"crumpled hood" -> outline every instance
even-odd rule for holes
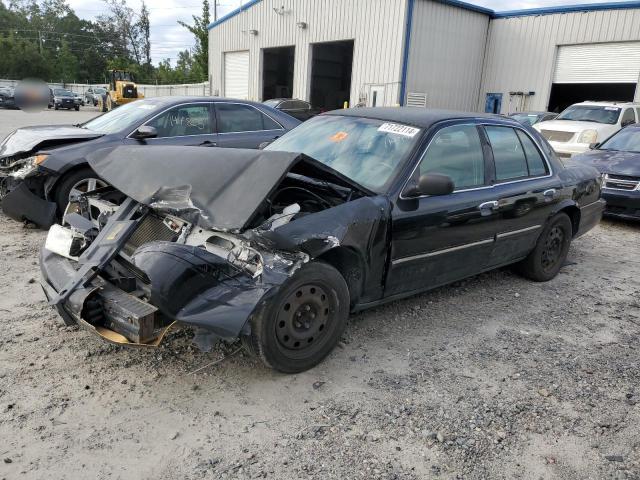
[[[94,139],[103,136],[101,133],[69,125],[62,125],[58,126],[39,126],[19,128],[8,136],[0,145],[0,159],[22,153],[26,153],[60,143],[69,143],[73,141],[78,141]]]
[[[607,173],[630,176],[635,176],[640,177],[640,153],[618,151],[598,150],[592,150],[572,158],[575,163],[587,164],[596,168],[602,173]]]
[[[134,200],[158,210],[178,211],[197,210],[200,215],[198,222],[203,227],[231,231],[240,231],[244,229],[262,203],[278,185],[287,173],[295,169],[295,173],[313,176],[321,171],[324,179],[369,193],[328,167],[299,153],[258,150],[193,147],[157,146],[122,146],[117,148],[100,150],[87,157],[90,165],[101,178]]]

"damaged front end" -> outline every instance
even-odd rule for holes
[[[0,159],[0,196],[4,213],[15,220],[21,221],[28,220],[46,229],[55,222],[56,212],[56,203],[45,200],[45,192],[47,177],[46,173],[39,165],[47,159],[47,155],[41,154],[37,155],[25,154],[21,154]]]
[[[283,241],[278,233],[290,224],[362,196],[362,192],[323,180],[311,179],[290,171],[300,160],[299,155],[250,151],[225,153],[221,150],[218,155],[240,155],[237,164],[219,179],[203,183],[209,187],[204,193],[197,177],[216,170],[214,166],[181,161],[176,168],[192,168],[192,175],[181,175],[188,183],[170,187],[168,183],[173,176],[172,168],[165,166],[163,176],[129,174],[141,184],[136,192],[134,180],[121,186],[127,195],[111,186],[73,197],[61,226],[53,225],[41,254],[42,285],[47,297],[67,322],[77,322],[108,341],[120,344],[157,346],[169,327],[176,322],[197,328],[196,342],[205,350],[217,339],[232,339],[250,332],[249,318],[289,278],[316,253],[325,252],[339,245],[346,232],[338,229],[322,234],[311,234]],[[92,167],[111,184],[119,185],[111,172],[117,172],[124,151],[92,163]],[[272,185],[258,186],[264,178],[264,163],[279,158],[271,177]],[[250,194],[236,189],[238,181],[258,182]],[[220,212],[219,208],[230,208],[229,197],[241,198],[232,212]],[[180,154],[191,153],[197,156],[205,149],[182,149]],[[143,172],[146,167],[138,158],[135,163]]]

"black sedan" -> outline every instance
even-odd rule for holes
[[[516,122],[502,117],[408,108],[366,108],[336,111],[313,118],[269,145],[265,150],[206,150],[186,147],[147,148],[123,147],[91,156],[90,165],[114,188],[76,196],[63,226],[53,225],[41,254],[42,285],[50,302],[68,323],[78,323],[111,343],[157,345],[173,322],[196,328],[196,342],[207,347],[218,339],[241,338],[247,348],[268,366],[284,372],[299,372],[315,366],[334,348],[344,329],[350,313],[421,292],[504,265],[517,264],[520,273],[535,281],[552,280],[564,263],[571,241],[599,223],[603,208],[598,171],[589,166],[564,167],[540,135]]]
[[[594,149],[573,158],[572,161],[590,165],[598,169],[603,175],[603,197],[607,203],[604,214],[627,219],[640,220],[640,125],[632,125],[621,130],[599,145],[595,145]]]
[[[281,98],[267,100],[263,103],[286,113],[302,121],[306,121],[319,113],[319,110],[314,108],[310,103],[302,100],[287,98]]]
[[[0,145],[0,195],[4,212],[9,216],[20,221],[28,220],[44,228],[49,226],[64,212],[71,190],[86,191],[106,185],[87,164],[87,155],[98,149],[123,145],[186,145],[211,147],[256,148],[263,143],[272,141],[299,124],[298,120],[260,103],[205,97],[163,97],[136,101],[82,124],[74,125],[25,127],[12,132]]]
[[[60,88],[53,88],[53,106],[55,110],[64,109],[74,109],[77,111],[79,110],[81,103],[81,99],[78,97],[71,91],[66,89]]]

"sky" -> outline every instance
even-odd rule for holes
[[[197,0],[147,0],[147,5],[150,11],[152,58],[154,65],[168,57],[174,66],[179,51],[193,47],[195,41],[192,34],[183,27],[177,24],[178,19],[192,24],[192,15],[201,15],[201,3]],[[573,4],[594,3],[605,3],[607,0],[465,0],[469,2],[498,11],[512,10]],[[80,18],[93,19],[105,11],[104,4],[101,0],[67,0],[69,4]],[[218,16],[220,17],[237,8],[248,0],[218,0]],[[129,5],[135,10],[140,8],[140,0],[127,0]]]

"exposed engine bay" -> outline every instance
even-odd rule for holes
[[[84,272],[75,284],[63,287],[54,303],[69,301],[73,289],[86,288],[86,275],[98,286],[90,291],[82,301],[79,317],[107,339],[119,343],[155,345],[174,321],[184,320],[184,304],[215,289],[221,290],[222,296],[229,293],[225,283],[245,290],[247,281],[255,282],[258,298],[291,274],[311,257],[301,248],[294,251],[280,249],[268,234],[310,215],[330,209],[362,197],[363,192],[324,180],[289,172],[256,209],[245,230],[232,232],[221,229],[203,227],[200,221],[203,214],[186,198],[175,199],[191,189],[165,189],[154,197],[153,208],[134,201],[113,187],[106,187],[87,193],[74,192],[61,225],[53,225],[47,238],[45,249],[59,256],[73,261],[75,272],[82,272],[81,265],[91,265],[92,244],[116,242],[120,234],[132,224],[130,233],[108,260],[92,266],[93,273]],[[195,310],[198,315],[205,306],[196,300]],[[225,329],[219,329],[215,335],[225,337]],[[333,238],[324,242],[336,246]],[[122,218],[123,211],[128,211],[126,218]]]

